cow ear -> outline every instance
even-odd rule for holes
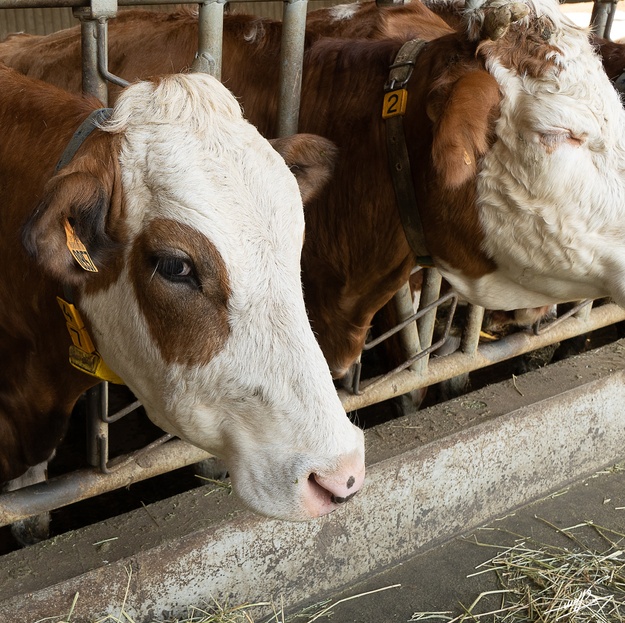
[[[316,198],[330,180],[336,162],[338,150],[334,143],[320,136],[309,134],[297,134],[285,138],[271,139],[270,142],[274,148],[284,159],[287,165],[295,176],[299,186],[304,205]]]
[[[64,283],[79,286],[90,272],[82,267],[70,250],[71,247],[84,246],[87,253],[86,261],[92,261],[96,268],[101,268],[106,265],[113,248],[117,246],[106,233],[106,223],[111,197],[111,189],[101,178],[86,171],[77,170],[56,175],[46,185],[42,201],[28,220],[22,231],[22,239],[25,249],[42,267],[48,274]]]
[[[432,158],[436,172],[440,175],[445,186],[455,188],[473,178],[477,169],[477,161],[490,147],[494,138],[494,123],[498,113],[501,96],[497,82],[490,74],[484,71],[472,71],[459,79],[448,89],[443,88],[432,91],[428,104],[428,115],[434,124],[433,133]]]

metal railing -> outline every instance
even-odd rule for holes
[[[426,269],[416,311],[408,283],[393,297],[401,322],[394,328],[365,346],[368,351],[398,333],[406,361],[394,369],[375,377],[362,379],[357,375],[351,390],[339,389],[341,401],[348,412],[381,402],[468,372],[474,371],[565,339],[593,331],[625,319],[625,310],[610,303],[592,307],[590,303],[535,331],[519,331],[495,342],[479,343],[484,309],[476,306],[468,306],[458,351],[431,360],[430,355],[447,342],[454,316],[456,297],[452,294],[441,295],[441,275],[434,269]],[[54,509],[201,461],[211,455],[179,440],[163,437],[142,450],[110,460],[108,454],[110,424],[141,405],[136,402],[111,416],[109,412],[107,383],[102,383],[87,393],[88,429],[87,463],[93,467],[69,473],[39,484],[0,495],[0,526],[46,511]],[[0,8],[72,7],[81,25],[83,57],[83,89],[107,104],[107,79],[117,80],[108,74],[106,53],[107,22],[116,16],[118,6],[171,3],[155,0],[0,0]],[[286,0],[284,4],[280,87],[279,134],[284,137],[297,131],[307,0]],[[224,0],[212,0],[199,4],[198,52],[194,68],[220,77]],[[596,2],[596,21],[607,35],[612,21],[603,17],[613,4]],[[446,307],[446,321],[442,333],[435,334],[437,315],[442,306]],[[182,4],[198,4],[189,0],[183,0]]]

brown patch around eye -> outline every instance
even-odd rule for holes
[[[230,286],[225,264],[220,254],[207,237],[195,229],[179,222],[166,219],[154,219],[135,240],[131,256],[131,277],[139,305],[146,320],[150,334],[166,362],[190,365],[206,364],[223,348],[230,332],[227,307],[230,294]],[[162,256],[181,256],[188,258],[193,270],[193,278],[188,281],[167,279],[155,269]]]

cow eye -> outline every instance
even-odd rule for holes
[[[155,272],[165,279],[174,283],[184,283],[199,289],[199,280],[196,274],[193,264],[189,259],[171,256],[161,256],[153,258]]]

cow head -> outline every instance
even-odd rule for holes
[[[466,31],[477,43],[477,57],[497,84],[501,95],[492,144],[480,160],[477,173],[476,202],[483,239],[481,250],[494,266],[482,275],[470,275],[449,256],[439,263],[445,276],[466,299],[493,309],[531,308],[562,301],[610,295],[625,305],[625,256],[621,236],[625,223],[625,114],[621,101],[602,68],[600,59],[588,40],[588,31],[575,26],[552,0],[538,0],[519,3],[468,1],[464,16]]]
[[[165,430],[227,460],[235,490],[250,507],[263,514],[288,519],[305,519],[329,512],[361,487],[364,475],[363,433],[349,422],[334,389],[328,368],[311,330],[304,305],[300,277],[300,259],[304,230],[303,210],[298,184],[286,165],[294,167],[305,196],[315,192],[332,162],[333,146],[321,138],[301,135],[277,143],[288,163],[242,117],[238,103],[220,83],[209,76],[196,74],[134,84],[122,94],[106,127],[87,141],[75,159],[49,182],[43,202],[24,230],[26,248],[55,280],[73,286],[77,304],[106,363],[140,398],[150,418]],[[64,227],[68,220],[98,267],[98,273],[85,272],[74,261],[66,247]]]

